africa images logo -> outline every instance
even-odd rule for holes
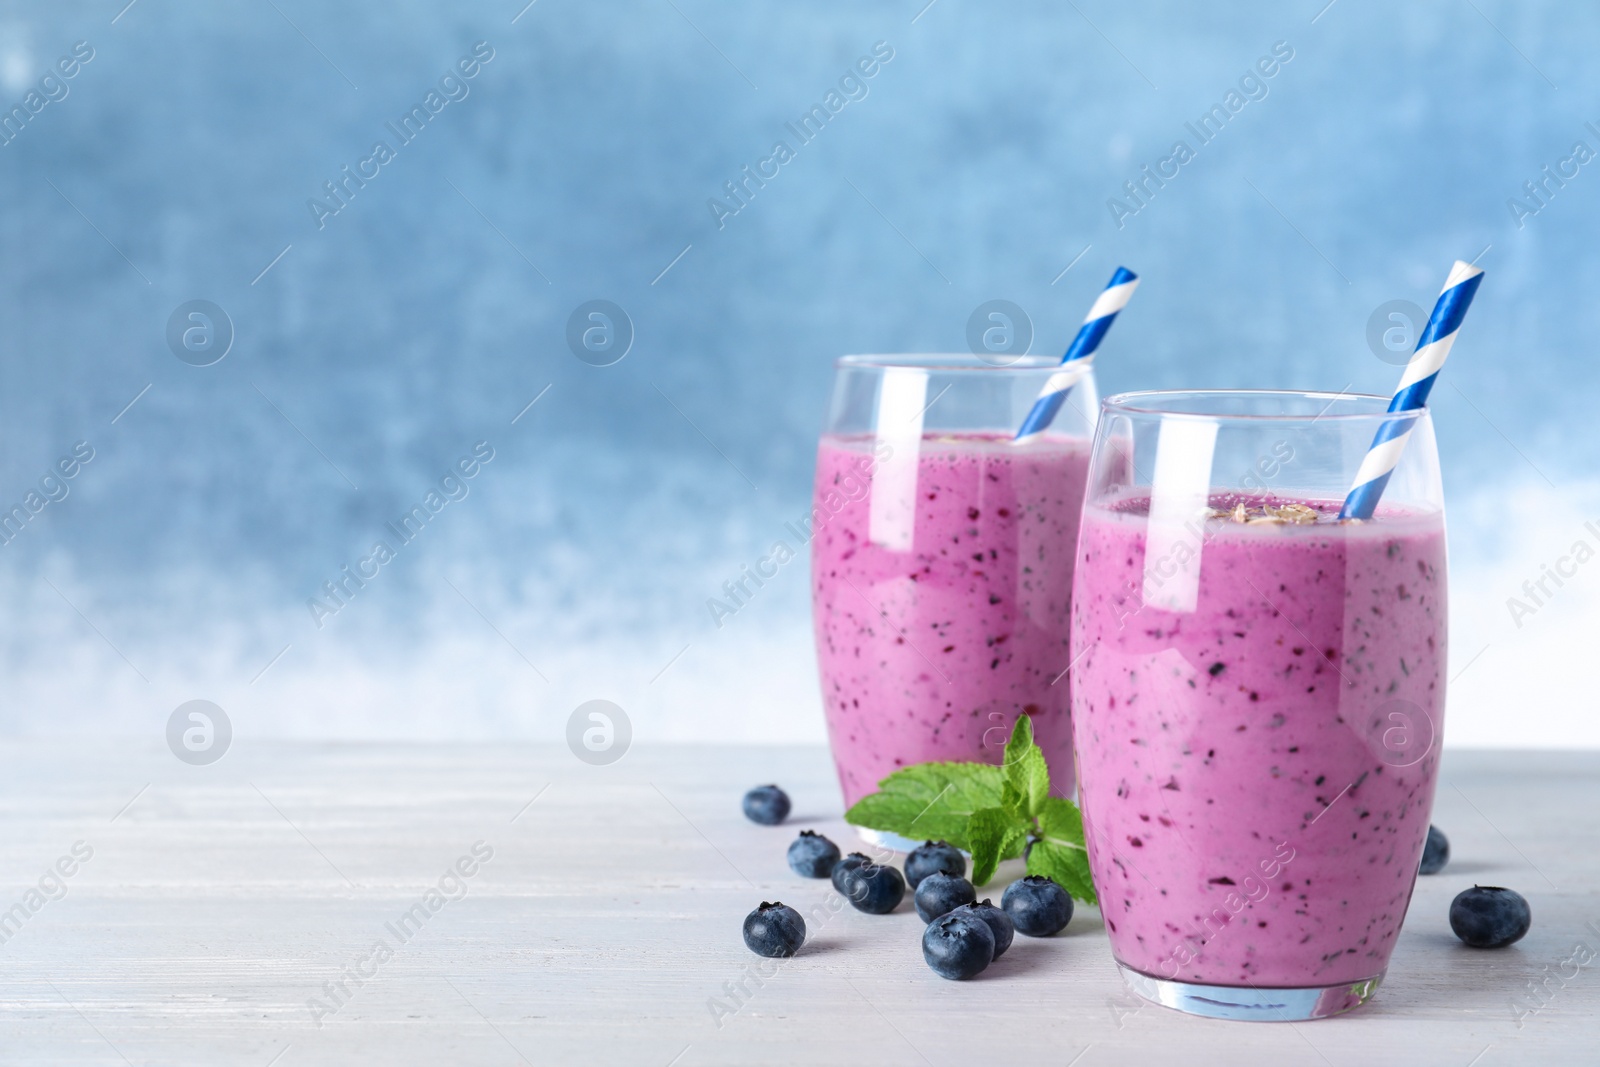
[[[348,164],[342,164],[337,178],[323,183],[326,200],[312,197],[305,202],[318,230],[325,229],[328,219],[339,214],[371,180],[377,179],[384,167],[398,157],[399,151],[418,137],[433,119],[444,111],[449,104],[464,101],[472,90],[469,84],[496,55],[495,50],[485,41],[480,41],[449,70],[438,79],[437,88],[428,90],[420,103],[414,104],[396,120],[387,121],[384,126],[393,134],[395,145],[381,139],[374,142],[368,155],[358,160],[354,169]]]
[[[231,721],[223,709],[211,701],[196,698],[181,705],[170,714],[166,727],[166,738],[169,748],[180,761],[195,766],[205,766],[220,760],[231,745],[232,735]]]
[[[715,197],[708,198],[707,207],[718,230],[724,229],[728,218],[738,215],[767,183],[780,175],[782,167],[798,158],[798,151],[819,136],[830,120],[844,111],[848,104],[865,100],[870,92],[869,82],[895,57],[895,50],[887,41],[879,40],[873,45],[871,55],[863,55],[837,80],[837,88],[830,88],[819,103],[814,104],[795,120],[784,123],[786,137],[773,142],[770,156],[758,159],[753,169],[749,164],[744,164],[736,178],[723,182],[728,201]]]

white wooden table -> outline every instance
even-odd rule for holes
[[[1046,941],[1024,939],[977,981],[956,984],[936,978],[920,960],[920,922],[907,905],[889,918],[843,910],[812,930],[803,952],[756,988],[739,928],[758,901],[780,899],[808,912],[830,887],[789,873],[783,853],[797,829],[813,826],[852,848],[830,764],[822,748],[650,748],[641,744],[611,767],[584,766],[564,748],[245,744],[211,767],[184,766],[163,748],[6,741],[0,791],[0,910],[24,903],[0,928],[0,1062],[236,1065],[517,1063],[718,1064],[1099,1064],[1148,1062],[1190,1065],[1587,1063],[1600,1058],[1600,754],[1450,753],[1434,817],[1454,843],[1447,872],[1421,881],[1385,985],[1371,1005],[1346,1018],[1294,1025],[1228,1024],[1189,1018],[1136,1001],[1120,987],[1097,914],[1081,907],[1065,934]],[[1456,943],[1445,919],[1450,898],[1473,881],[1517,887],[1533,903],[1533,932],[1513,949],[1477,953]],[[768,780],[784,784],[796,802],[788,826],[753,826],[738,811],[743,789]],[[465,855],[464,895],[428,912],[424,892]],[[1542,1009],[1517,1021],[1512,1004],[1532,980],[1545,982]],[[25,896],[63,856],[65,897]],[[1569,961],[1581,941],[1597,954],[1585,967]],[[480,866],[469,860],[479,840],[494,851]],[[359,985],[345,976],[349,965],[369,974]],[[348,998],[324,990],[344,977]],[[418,918],[391,929],[419,901]],[[714,1018],[713,999],[734,1011]]]

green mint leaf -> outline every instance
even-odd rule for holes
[[[977,810],[969,817],[967,836],[973,862],[972,881],[974,885],[982,885],[991,878],[999,862],[999,853],[1005,837],[1006,829],[1018,822],[1015,814],[1000,807],[990,807]]]
[[[972,881],[974,885],[983,885],[991,879],[1000,861],[1020,855],[1026,839],[1026,823],[1022,818],[1002,807],[988,807],[973,812],[969,819],[967,835],[973,862]]]
[[[1085,848],[1085,837],[1080,810],[1072,801],[1057,797],[1046,797],[1039,811],[1039,829],[1042,837],[1081,849]]]
[[[1048,797],[1042,804],[1039,819],[1039,835],[1028,856],[1027,873],[1051,877],[1075,899],[1092,904],[1097,902],[1089,867],[1081,815],[1077,806],[1070,801],[1057,797]]]
[[[1006,790],[1005,797],[1019,813],[1030,818],[1037,815],[1049,792],[1049,772],[1042,752],[1034,742],[1030,716],[1023,714],[1018,717],[1011,737],[1005,749],[1003,762]]]
[[[1002,784],[1002,788],[1000,806],[1004,811],[1018,819],[1026,821],[1031,818],[1027,810],[1027,798],[1012,780],[1006,779]]]
[[[844,818],[851,824],[916,839],[944,839],[959,848],[971,850],[967,835],[969,817],[977,810],[999,805],[1003,781],[1002,769],[985,763],[923,763],[894,772],[879,783],[879,792],[864,797],[848,810]]]
[[[1096,904],[1097,900],[1089,870],[1086,851],[1043,840],[1034,843],[1028,857],[1027,874],[1049,876],[1074,898],[1087,904]]]

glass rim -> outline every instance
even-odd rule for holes
[[[835,369],[916,369],[942,373],[1035,371],[1058,368],[1061,364],[1060,357],[1042,354],[1021,354],[1009,363],[995,363],[973,353],[946,352],[942,353],[870,353],[841,355],[834,360]]]
[[[1213,421],[1247,422],[1318,421],[1329,420],[1416,421],[1428,414],[1427,406],[1390,413],[1387,409],[1393,396],[1357,392],[1281,389],[1230,389],[1215,388],[1129,391],[1113,394],[1101,400],[1101,415],[1119,414]],[[1162,406],[1162,401],[1190,398],[1202,400],[1208,398],[1289,398],[1328,402],[1320,412],[1291,413],[1183,410]],[[1336,412],[1331,410],[1340,401],[1368,402],[1374,405],[1371,410],[1345,411]]]

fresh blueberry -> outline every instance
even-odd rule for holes
[[[1015,927],[1010,917],[1001,908],[995,907],[988,898],[981,902],[967,903],[955,909],[949,914],[978,916],[989,925],[995,941],[994,958],[999,959],[1011,945],[1014,937]]]
[[[770,957],[790,957],[796,953],[805,940],[806,930],[804,920],[796,910],[779,902],[764,902],[746,917],[743,926],[743,937],[748,948],[759,955]]]
[[[918,915],[928,923],[962,905],[973,903],[976,899],[974,887],[968,880],[962,877],[937,871],[926,876],[917,887],[914,894],[914,905]]]
[[[786,819],[792,807],[788,795],[776,785],[757,786],[745,794],[742,805],[744,813],[752,821],[765,825],[778,825]]]
[[[788,864],[794,872],[804,877],[815,878],[828,878],[841,855],[838,847],[830,840],[809,830],[803,830],[789,848],[787,854]]]
[[[1425,847],[1418,872],[1423,875],[1432,875],[1443,869],[1448,862],[1450,849],[1448,837],[1436,827],[1430,824]]]
[[[1052,879],[1042,876],[1027,876],[1007,886],[1002,898],[1002,907],[1013,923],[1017,932],[1033,937],[1049,937],[1063,929],[1069,922],[1073,913],[1073,903],[1069,895]]]
[[[845,875],[844,893],[858,910],[872,914],[888,914],[896,908],[904,897],[906,886],[900,871],[893,867],[873,863],[869,861],[856,867]]]
[[[870,862],[869,857],[859,852],[852,852],[836,862],[831,872],[831,880],[835,889],[842,894],[847,892],[846,877],[850,872],[865,864]]]
[[[966,862],[962,853],[946,841],[927,841],[909,853],[904,865],[905,877],[912,888],[916,889],[929,874],[940,872],[960,877],[966,874]]]
[[[1497,948],[1507,946],[1521,939],[1530,930],[1531,912],[1528,902],[1517,892],[1499,887],[1476,886],[1458,894],[1450,906],[1449,919],[1453,931],[1466,945],[1476,948]]]
[[[938,918],[926,928],[922,939],[924,960],[939,976],[960,981],[975,976],[987,967],[995,955],[995,939],[989,924],[975,915],[952,913]]]

